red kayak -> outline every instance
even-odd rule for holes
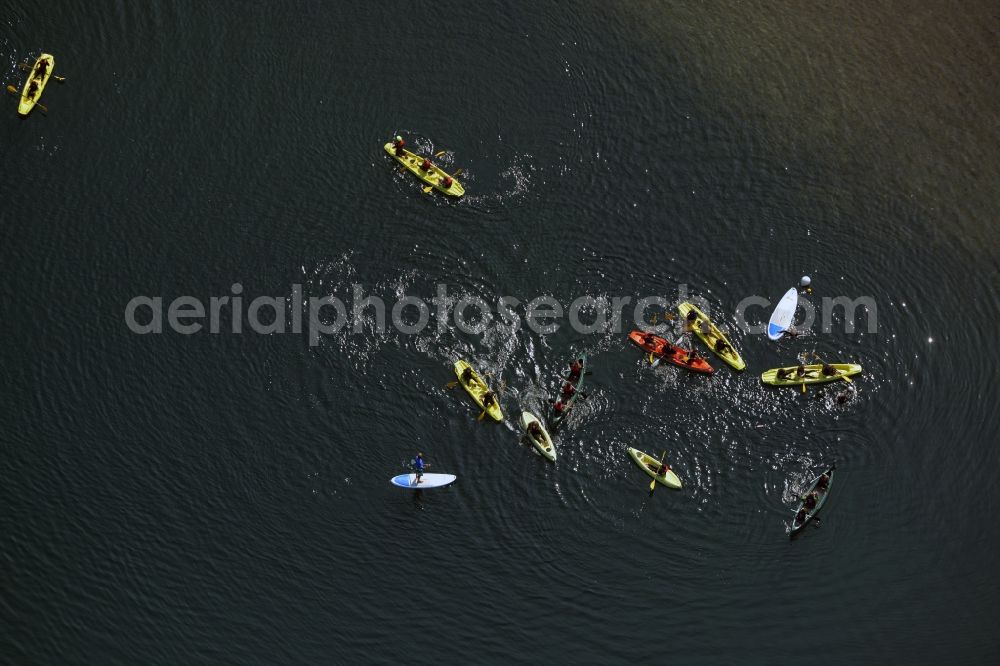
[[[708,374],[714,373],[714,369],[709,363],[699,356],[691,358],[691,352],[672,344],[665,339],[654,334],[636,330],[629,333],[629,339],[641,348],[650,353],[663,358],[665,361],[693,372],[698,372]]]

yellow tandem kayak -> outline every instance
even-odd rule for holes
[[[797,374],[798,366],[771,369],[762,373],[761,378],[763,383],[774,386],[794,386],[806,384],[815,384],[835,381],[859,374],[862,370],[862,366],[855,364],[830,364],[836,370],[835,374],[825,375],[822,371],[824,366],[821,364],[805,365],[802,377]],[[778,379],[779,370],[785,371],[785,377]]]
[[[465,370],[471,367],[465,360],[457,360],[454,365],[454,371],[459,382],[469,394],[480,408],[484,410],[493,419],[498,422],[503,421],[503,414],[497,401],[495,400],[489,409],[485,409],[483,403],[483,396],[491,390],[474,369],[472,372],[472,379],[467,383],[463,381],[462,375]]]
[[[23,116],[28,115],[39,99],[45,86],[49,79],[54,68],[54,56],[42,52],[36,61],[26,81],[22,92],[18,109],[18,113]],[[43,61],[46,62],[47,66],[44,74],[39,75],[39,66]],[[32,96],[28,95],[32,82],[36,83],[36,88]]]
[[[727,338],[703,312],[693,304],[685,301],[678,306],[678,310],[685,322],[709,349],[718,356],[735,370],[743,370],[746,366],[745,362]],[[717,340],[722,340],[726,346],[725,351],[719,352],[715,347]],[[709,330],[708,334],[702,331],[702,323],[707,323]],[[688,315],[693,312],[697,317],[692,321],[688,321]]]
[[[384,146],[385,151],[422,181],[447,196],[460,197],[465,194],[464,188],[460,182],[432,163],[429,169],[425,172],[421,167],[425,158],[420,157],[404,148],[402,156],[397,156],[392,142],[388,142]],[[451,178],[452,182],[450,187],[445,187],[445,178]]]

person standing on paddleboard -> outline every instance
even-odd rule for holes
[[[415,483],[417,484],[421,483],[421,479],[423,475],[424,471],[425,465],[422,452],[418,452],[415,457],[413,461],[413,465],[415,469],[415,477],[416,475]]]

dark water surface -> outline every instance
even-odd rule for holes
[[[42,98],[50,112],[19,119],[10,95],[2,111],[3,368],[0,656],[13,663],[330,663],[363,660],[525,661],[836,662],[997,662],[997,404],[1000,243],[1000,14],[995,3],[652,3],[520,3],[63,3],[30,7],[2,0],[4,84],[22,84],[16,63],[43,50],[54,54],[65,84],[50,82]],[[132,296],[222,296],[239,282],[246,298],[287,295],[298,282],[308,295],[350,296],[353,283],[383,297],[432,296],[440,282],[456,297],[665,296],[675,303],[681,284],[732,329],[738,302],[754,293],[773,300],[806,272],[821,296],[873,297],[878,332],[846,332],[841,314],[832,331],[779,344],[735,330],[748,370],[701,378],[646,365],[620,332],[540,334],[493,325],[482,336],[432,326],[420,336],[348,329],[310,348],[305,334],[133,335],[122,317]],[[590,390],[556,440],[560,460],[552,466],[517,441],[520,409],[540,411],[572,353],[591,355]],[[762,388],[758,373],[810,351],[866,367],[848,405],[833,402],[841,386],[801,393]],[[427,195],[386,158],[380,145],[397,131],[462,175],[469,195],[458,203]],[[480,423],[467,396],[444,388],[455,359],[467,358],[503,390],[504,424]],[[839,472],[820,526],[790,541],[785,533],[797,493],[823,464],[836,460]],[[457,484],[418,496],[387,484],[418,448]],[[626,456],[628,445],[668,455],[686,488],[647,495],[647,479]]]

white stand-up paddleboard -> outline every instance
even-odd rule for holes
[[[798,298],[798,293],[796,288],[791,288],[784,295],[779,302],[772,314],[768,324],[767,333],[769,340],[779,340],[792,325]]]
[[[421,489],[442,487],[448,485],[458,478],[454,475],[448,474],[428,473],[424,473],[419,484],[416,483],[416,474],[410,473],[396,476],[391,479],[391,483],[396,486],[406,488]]]

